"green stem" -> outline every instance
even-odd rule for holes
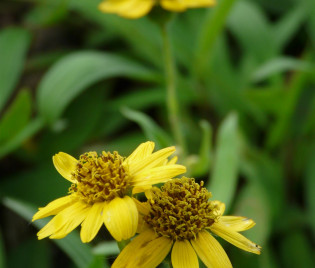
[[[168,31],[168,24],[167,22],[162,25],[163,45],[165,64],[165,70],[167,89],[167,100],[166,100],[168,112],[169,122],[176,142],[180,147],[181,153],[185,158],[186,152],[186,146],[184,137],[181,129],[180,122],[179,110],[178,99],[176,93],[176,72],[173,57],[171,50],[171,46]]]
[[[130,239],[125,240],[117,241],[117,244],[120,250],[120,252],[130,243]]]

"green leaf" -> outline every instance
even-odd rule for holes
[[[231,55],[231,50],[229,46],[229,41],[226,34],[221,34],[218,38],[213,48],[213,55],[209,64],[209,68],[211,68],[211,72],[206,72],[207,78],[213,72],[212,78],[209,77],[209,82],[214,79],[219,80],[221,85],[228,84],[233,86],[233,90],[230,90],[231,94],[234,91],[238,92],[240,87],[241,87],[240,83],[241,81],[238,69],[234,67]],[[217,79],[216,76],[220,76]]]
[[[97,7],[101,1],[97,0],[72,0],[69,5],[70,9],[81,14],[85,17],[101,26],[107,32],[114,35],[119,38],[122,38],[123,42],[127,42],[130,47],[144,60],[154,64],[155,66],[162,67],[163,65],[163,61],[161,61],[162,54],[161,46],[162,42],[159,28],[147,16],[136,20],[125,19],[114,14],[105,14],[99,11]]]
[[[292,71],[308,71],[310,72],[314,66],[314,65],[308,62],[307,62],[293,58],[287,57],[280,57],[278,58],[274,58],[266,62],[262,65],[258,67],[256,71],[253,72],[252,77],[253,82],[260,82],[268,78],[273,75],[277,74],[281,72]]]
[[[129,131],[123,135],[116,137],[108,142],[104,142],[96,144],[92,146],[88,146],[85,151],[95,151],[100,152],[104,150],[109,151],[118,151],[120,155],[124,156],[128,156],[132,153],[134,149],[139,146],[139,144],[146,141],[146,138],[141,131],[139,131],[133,132]]]
[[[267,245],[263,247],[263,254],[259,256],[259,258],[258,260],[260,265],[259,266],[259,267],[264,268],[264,267],[273,268],[277,268],[279,267],[277,261],[277,252],[275,252],[271,246]]]
[[[307,27],[311,42],[313,47],[315,46],[315,9],[313,8],[311,9],[309,10],[311,10],[311,14],[309,18]]]
[[[50,157],[54,154],[60,151],[69,152],[76,150],[89,140],[94,133],[94,130],[99,128],[103,124],[107,124],[103,117],[108,115],[104,112],[105,94],[105,90],[98,84],[82,94],[70,104],[65,112],[62,120],[56,121],[51,130],[44,132],[41,136],[40,144],[38,154],[41,158],[45,155]],[[82,112],[82,108],[83,106],[86,112]],[[58,125],[61,125],[60,129],[58,129]]]
[[[239,168],[240,148],[240,139],[238,135],[238,117],[236,113],[231,113],[223,122],[220,127],[218,131],[218,137],[216,142],[216,146],[214,160],[214,164],[212,174],[208,184],[206,187],[212,193],[214,198],[226,204],[227,211],[229,210],[234,196],[237,184],[237,180]]]
[[[239,68],[234,68],[230,53],[229,42],[227,39],[226,35],[221,35],[218,39],[214,47],[213,56],[207,67],[212,71],[205,73],[205,83],[206,81],[205,89],[209,94],[209,99],[211,102],[211,106],[215,108],[220,114],[225,115],[232,110],[236,110],[241,114],[246,115],[260,125],[264,124],[266,120],[265,116],[256,105],[246,98],[243,91],[248,85],[247,77],[248,73],[244,77],[240,72]],[[204,101],[204,93],[200,97]],[[220,88],[220,90],[216,89]]]
[[[50,249],[48,241],[43,241],[39,243],[36,236],[31,232],[28,234],[32,235],[20,240],[13,248],[9,248],[7,256],[7,267],[25,267],[25,263],[29,267],[35,268],[50,267],[51,260],[50,255]],[[18,221],[14,221],[13,226]],[[23,225],[27,227],[27,224]],[[36,254],[33,253],[36,252]]]
[[[24,127],[22,131],[21,131],[6,143],[0,146],[0,159],[9,153],[17,149],[21,144],[34,135],[44,126],[44,121],[40,118],[36,118],[31,121]]]
[[[29,90],[23,90],[19,92],[19,93],[0,121],[0,144],[1,144],[11,139],[21,131],[25,127],[29,120],[31,115],[31,98]]]
[[[110,266],[108,264],[107,260],[101,256],[95,256],[92,262],[89,266],[88,268],[110,268]]]
[[[285,237],[281,238],[281,254],[283,262],[283,267],[291,268],[298,267],[314,267],[315,265],[313,251],[313,246],[309,238],[307,233],[305,233],[301,230],[296,229],[286,233]]]
[[[5,265],[6,261],[4,249],[3,237],[1,231],[0,232],[0,268],[4,268],[7,266]]]
[[[165,89],[160,87],[158,88],[146,88],[143,90],[134,90],[130,92],[126,92],[126,94],[117,97],[117,98],[110,101],[105,109],[111,110],[115,112],[119,111],[122,107],[127,106],[132,109],[141,110],[150,108],[164,104],[165,100]]]
[[[251,181],[243,189],[240,193],[239,193],[235,211],[232,213],[234,214],[243,216],[254,220],[257,224],[251,229],[245,232],[245,236],[261,246],[265,245],[268,239],[271,229],[270,223],[271,221],[269,203],[264,189],[261,184],[261,182]]]
[[[15,88],[17,84],[23,68],[27,50],[28,50],[30,43],[31,36],[27,30],[19,28],[10,27],[10,28],[3,29],[0,33],[0,112]]]
[[[296,7],[288,11],[290,12],[285,13],[283,17],[277,23],[273,29],[273,33],[276,47],[277,47],[280,52],[288,43],[294,36],[293,36],[296,32],[306,20],[310,14],[309,10],[310,11],[312,7],[308,7],[307,5],[307,1],[298,1],[298,3]]]
[[[199,154],[197,158],[196,164],[191,166],[191,173],[193,177],[197,176],[195,177],[201,176],[207,173],[211,167],[211,163],[212,143],[212,130],[211,126],[208,121],[204,120],[200,121],[200,125],[202,132],[202,139],[200,145]]]
[[[25,18],[25,23],[33,27],[35,26],[40,27],[50,26],[59,23],[64,19],[66,18],[67,12],[67,1],[60,0],[56,0],[58,1],[55,1],[54,5],[48,5],[47,3],[35,6],[30,12],[28,12]]]
[[[226,22],[226,18],[228,15],[235,1],[236,0],[222,0],[213,10],[209,9],[208,15],[206,17],[201,27],[200,35],[197,41],[196,55],[195,62],[195,66],[197,72],[203,72],[207,62],[212,52],[214,44],[220,34],[223,30]]]
[[[79,268],[84,268],[88,267],[93,260],[93,256],[91,251],[91,247],[87,244],[82,243],[79,236],[76,232],[72,232],[64,238],[59,240],[55,239],[50,240],[58,245],[72,260]],[[3,199],[3,204],[15,212],[30,223],[33,216],[36,212],[37,208],[31,205],[21,201],[7,197]],[[33,224],[39,229],[43,228],[43,226],[50,220],[46,219],[42,219],[34,222]],[[37,243],[41,243],[40,241]]]
[[[1,195],[21,199],[27,202],[41,206],[41,207],[52,200],[67,194],[67,191],[70,186],[69,181],[65,180],[61,176],[54,167],[52,160],[50,155],[48,159],[41,159],[42,162],[33,168],[26,171],[18,171],[12,174],[5,176],[0,182],[0,191]],[[29,185],[33,185],[35,187],[29,187]],[[29,189],[26,192],[25,189]]]
[[[65,56],[65,55],[69,53],[69,49],[59,49],[61,50],[56,50],[48,52],[48,51],[40,53],[39,53],[29,58],[26,64],[25,68],[25,72],[31,72],[29,73],[40,71],[46,69],[53,64],[58,60]]]
[[[50,123],[54,122],[59,117],[70,102],[84,90],[93,84],[101,80],[112,77],[123,76],[152,81],[160,80],[155,73],[140,65],[125,58],[119,56],[98,52],[77,52],[63,58],[54,65],[46,74],[39,85],[37,97],[40,114]]]
[[[96,245],[92,250],[93,254],[98,255],[104,256],[115,255],[119,254],[120,251],[117,245],[117,242],[115,241],[105,241],[107,242],[102,242]]]
[[[248,148],[244,149],[244,157],[241,164],[241,173],[251,182],[258,183],[267,197],[268,206],[270,211],[270,218],[277,218],[280,213],[285,209],[285,181],[283,172],[283,168],[277,160],[273,159],[259,151],[257,152]]]
[[[268,133],[267,141],[266,141],[268,149],[274,149],[278,145],[283,142],[287,141],[290,133],[290,125],[293,117],[296,111],[297,106],[301,95],[304,89],[310,75],[308,72],[296,72],[291,79],[291,81],[284,97],[275,122],[271,127],[271,129]],[[304,60],[308,60],[310,56],[306,55]]]
[[[228,19],[228,26],[234,36],[235,36],[242,47],[244,52],[248,53],[254,58],[257,63],[262,62],[274,55],[275,51],[274,39],[272,33],[270,25],[260,7],[253,2],[245,1],[238,1],[235,5]]]
[[[315,236],[315,212],[314,214],[315,208],[315,164],[314,166],[315,160],[315,144],[312,144],[311,149],[311,154],[308,159],[308,163],[306,163],[306,173],[305,175],[306,177],[304,182],[305,186],[304,186],[306,198],[307,211],[308,211],[309,218],[311,229],[312,227],[313,236]]]
[[[158,148],[161,148],[169,146],[172,144],[171,139],[168,134],[155,123],[150,117],[143,113],[138,111],[132,110],[126,107],[121,110],[123,115],[127,118],[139,124],[148,140],[151,140],[155,142]]]

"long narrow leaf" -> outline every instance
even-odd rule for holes
[[[5,261],[6,263],[5,257],[4,246],[2,234],[0,231],[0,268],[5,268]]]
[[[0,122],[0,144],[10,140],[16,135],[25,127],[29,120],[31,115],[31,97],[29,91],[25,90],[21,90],[15,99],[12,104],[1,119]]]
[[[287,13],[284,16],[275,26],[273,30],[274,34],[275,45],[280,52],[292,37],[305,21],[310,14],[311,8],[313,7],[308,7],[307,4],[308,1],[298,1],[297,7],[292,9]]]
[[[20,28],[10,28],[6,28],[0,32],[0,112],[15,88],[17,84],[23,68],[25,59],[26,53],[29,47],[31,37],[28,31],[24,29]]]
[[[300,60],[294,58],[286,57],[281,57],[277,58],[274,58],[269,61],[265,62],[263,65],[259,66],[257,70],[253,72],[252,78],[253,82],[260,82],[268,78],[273,75],[283,72],[288,71],[309,71],[309,72],[315,67],[311,63]]]
[[[236,38],[238,42],[241,46],[244,52],[248,53],[254,58],[256,62],[262,62],[274,55],[275,51],[275,46],[270,24],[268,23],[267,19],[259,6],[252,1],[238,1],[231,13],[228,19],[228,26],[231,31]]]
[[[191,167],[191,172],[192,176],[199,176],[203,175],[207,173],[211,167],[212,140],[212,130],[211,125],[205,120],[200,121],[200,125],[202,132],[202,138],[199,151],[199,155],[197,157],[197,163]]]
[[[209,10],[209,13],[201,27],[201,32],[197,42],[196,56],[195,61],[195,71],[198,73],[202,72],[206,65],[208,59],[211,54],[213,46],[218,36],[222,31],[226,21],[226,17],[228,16],[229,12],[235,1],[236,0],[222,0],[219,4],[214,10]]]
[[[91,263],[93,259],[93,255],[92,255],[90,246],[81,242],[78,233],[72,232],[64,238],[60,240],[51,240],[54,242],[68,255],[79,268],[86,268]],[[36,207],[21,201],[7,197],[3,199],[3,204],[15,212],[27,221],[31,222],[32,217],[35,213],[37,211]],[[47,218],[39,221],[34,222],[34,224],[39,230],[48,222]]]
[[[44,126],[44,121],[40,118],[36,118],[31,121],[24,127],[22,131],[21,131],[6,143],[0,146],[0,159],[6,155],[7,154],[13,151],[19,147],[22,143],[34,135]]]
[[[220,127],[216,143],[216,147],[214,161],[213,171],[210,180],[210,182],[207,186],[208,190],[211,191],[215,199],[217,199],[225,203],[228,210],[230,208],[231,202],[233,199],[236,188],[239,167],[240,149],[240,142],[238,134],[238,118],[236,114],[232,113],[226,118]]]
[[[153,141],[157,143],[157,147],[160,148],[166,147],[170,145],[171,144],[171,140],[167,133],[163,130],[148,116],[138,111],[132,110],[128,108],[123,108],[122,111],[123,115],[129,119],[139,124],[144,132],[147,138],[148,139]]]

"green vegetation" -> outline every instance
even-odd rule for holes
[[[121,155],[129,155],[142,141],[153,140],[158,148],[176,144],[167,112],[162,33],[157,25],[148,16],[134,21],[98,12],[98,0],[5,0],[0,3],[0,203],[0,267],[66,267],[95,268],[108,267],[119,250],[105,231],[89,244],[82,244],[76,231],[61,240],[36,240],[36,230],[44,225],[45,219],[31,224],[32,216],[38,208],[57,198],[65,195],[70,184],[55,171],[51,157],[61,151],[77,156],[86,151],[118,150]],[[188,175],[204,181],[214,198],[225,202],[229,214],[249,217],[255,220],[256,226],[244,234],[263,247],[261,256],[251,255],[227,244],[223,244],[234,267],[315,267],[314,249],[315,239],[315,7],[314,0],[219,0],[216,8],[191,10],[176,15],[168,30],[176,63],[177,87],[180,121],[179,126],[187,147],[185,152],[178,147],[179,162],[187,166]]]

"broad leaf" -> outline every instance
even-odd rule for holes
[[[98,52],[77,52],[63,58],[59,61],[46,73],[41,82],[38,89],[38,104],[40,114],[50,123],[54,122],[59,117],[70,102],[84,90],[96,82],[112,77],[123,76],[152,81],[155,81],[159,78],[153,72],[144,67],[125,58],[119,56]]]

